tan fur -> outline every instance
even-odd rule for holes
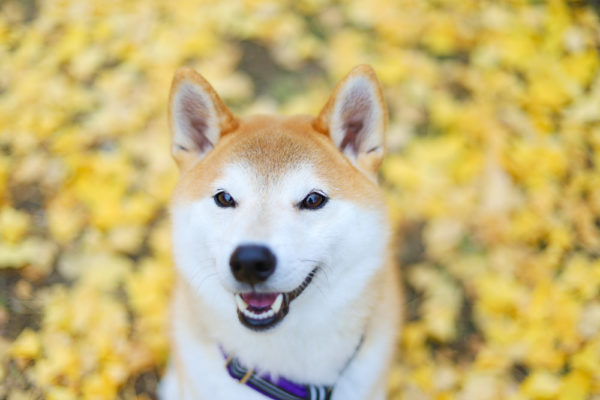
[[[305,160],[318,167],[322,179],[330,184],[333,189],[330,195],[356,201],[362,204],[381,205],[382,197],[379,189],[376,184],[359,171],[342,155],[329,138],[314,129],[315,118],[307,116],[277,117],[272,116],[255,116],[239,120],[239,126],[221,139],[210,153],[182,174],[175,193],[174,202],[188,202],[201,197],[212,195],[209,184],[215,180],[226,164],[232,160],[247,161],[268,179]]]

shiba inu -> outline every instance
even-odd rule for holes
[[[387,122],[387,111],[379,82],[370,66],[357,66],[338,85],[318,116],[256,116],[240,118],[233,115],[206,80],[192,69],[180,68],[174,76],[169,105],[173,156],[181,172],[171,205],[174,255],[178,280],[173,295],[171,329],[172,357],[160,387],[161,399],[267,400],[322,399],[344,400],[385,398],[386,372],[392,360],[400,321],[399,278],[388,249],[389,229],[385,203],[375,178],[384,154],[384,132]]]

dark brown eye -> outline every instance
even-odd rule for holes
[[[325,196],[316,192],[311,192],[303,199],[299,206],[301,210],[302,209],[316,210],[324,206],[329,199]]]
[[[215,202],[218,206],[223,208],[230,207],[235,207],[236,203],[232,196],[228,193],[224,191],[222,191],[217,193],[214,197]]]

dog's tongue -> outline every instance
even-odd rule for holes
[[[277,297],[279,293],[255,293],[247,293],[241,294],[242,299],[250,306],[254,308],[260,309],[269,307],[273,304]]]

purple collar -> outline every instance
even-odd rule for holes
[[[330,400],[333,388],[329,386],[306,385],[293,382],[281,377],[274,379],[268,374],[260,374],[246,368],[241,364],[237,358],[229,356],[221,349],[221,351],[226,359],[226,369],[231,377],[248,386],[269,398],[276,400]]]

